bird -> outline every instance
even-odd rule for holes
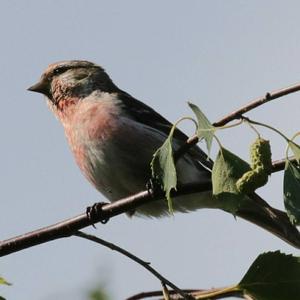
[[[110,201],[112,202],[144,190],[151,177],[150,163],[156,150],[162,145],[168,136],[173,124],[153,109],[121,89],[114,83],[102,66],[85,60],[69,60],[52,63],[48,66],[37,83],[32,86],[27,90],[43,94],[50,109],[63,126],[67,140],[76,162],[83,174],[92,185]],[[258,225],[298,248],[300,247],[300,235],[296,227],[291,224],[285,212],[272,207],[257,194],[253,194],[243,206],[237,211],[236,215]],[[176,163],[178,185],[204,183],[211,183],[211,172],[213,163],[199,146],[195,145],[188,150]],[[217,208],[225,210],[221,202],[212,197],[212,190],[172,198],[174,212],[188,212],[203,208]],[[132,215],[154,218],[170,215],[167,202],[163,199],[145,204],[128,213]],[[173,137],[173,150],[175,151],[185,144],[188,138],[182,131],[176,128]]]

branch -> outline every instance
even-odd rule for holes
[[[0,242],[0,256],[4,256],[27,248],[33,246],[57,239],[71,236],[77,231],[83,228],[94,224],[98,220],[88,218],[87,214],[84,213],[77,216],[49,226]],[[134,209],[144,204],[164,198],[162,195],[154,195],[149,191],[142,191],[138,193],[103,206],[102,209],[102,217],[110,218],[120,214]],[[275,99],[300,90],[300,83],[293,86],[266,94],[265,96],[253,101],[249,104],[230,114],[214,124],[216,126],[220,126],[240,117],[243,114],[258,106],[268,102],[273,99]],[[172,196],[176,196],[211,190],[211,183],[198,183],[181,186]],[[174,154],[177,159],[198,142],[198,137],[192,137]],[[276,234],[296,247],[300,247],[300,237],[298,237],[297,232],[292,231],[292,235],[296,236],[291,240],[284,238],[284,235],[277,232]],[[284,162],[278,161],[273,164],[273,171],[276,172],[284,169]],[[247,219],[256,224],[258,224],[268,230],[271,228],[262,225],[262,222],[256,222],[254,218],[245,217],[245,212],[241,211],[240,216]],[[263,201],[262,205],[271,210],[272,208]],[[283,219],[287,215],[281,212]],[[288,225],[288,217],[286,221]],[[276,210],[277,214],[280,211]],[[282,230],[282,227],[277,230]]]
[[[286,159],[282,159],[274,161],[273,160],[272,167],[272,173],[275,173],[281,171],[285,169]],[[297,162],[297,160],[295,158],[291,157],[289,157],[289,161],[292,162]]]
[[[152,267],[151,268],[150,263],[143,260],[124,249],[112,243],[106,241],[97,237],[78,231],[73,235],[95,242],[104,246],[110,249],[118,252],[124,255],[137,263],[143,267],[151,273],[163,283],[167,285],[173,289],[178,294],[185,299],[189,299],[191,300],[195,298],[189,295],[184,291],[179,288],[174,284],[164,277],[157,271]]]
[[[216,288],[205,290],[197,290],[187,289],[183,290],[179,288],[162,275],[156,270],[150,266],[150,263],[143,260],[117,245],[102,239],[93,235],[87,234],[78,230],[74,235],[94,242],[102,245],[114,251],[116,251],[127,257],[143,267],[156,277],[162,284],[164,286],[166,285],[173,289],[172,291],[168,291],[168,293],[171,297],[170,300],[183,299],[191,300],[196,299],[222,299],[230,297],[236,297],[246,299],[244,292],[235,286],[231,286],[223,288]],[[126,300],[134,300],[143,299],[156,296],[163,296],[163,291],[155,291],[153,292],[141,293],[137,295],[131,297]]]
[[[232,291],[217,295],[211,296],[212,293],[216,293],[220,292],[225,289],[223,288],[215,288],[206,290],[200,289],[184,289],[183,291],[197,298],[198,300],[197,296],[204,295],[208,295],[208,297],[206,298],[198,298],[201,299],[209,299],[213,300],[229,298],[230,297],[234,297],[244,299],[248,299],[247,296],[243,295],[243,291]],[[125,300],[140,300],[155,297],[163,296],[163,295],[162,291],[152,291],[148,292],[145,292],[139,293],[128,298]],[[171,296],[170,300],[182,300],[182,297],[175,291],[169,291],[170,296]]]
[[[4,256],[30,247],[50,241],[61,238],[69,237],[79,230],[88,226],[93,225],[98,222],[103,218],[110,218],[134,209],[144,204],[154,201],[160,200],[165,197],[161,195],[155,195],[155,197],[151,191],[146,190],[111,203],[105,204],[102,208],[101,213],[98,220],[96,219],[91,220],[88,215],[84,213],[69,219],[57,223],[16,237],[11,238],[0,242],[0,256]],[[178,188],[178,191],[174,192],[173,197],[183,195],[211,190],[211,185],[210,181],[205,183],[187,184]]]
[[[0,242],[0,256],[4,256],[33,246],[61,238],[69,237],[79,230],[88,226],[93,225],[103,218],[110,218],[131,210],[135,209],[140,206],[153,201],[164,199],[163,195],[155,195],[150,191],[146,190],[111,203],[106,204],[102,207],[101,214],[98,219],[91,220],[86,213],[81,214],[77,216],[37,230],[18,236]],[[252,195],[254,203],[247,206],[242,207],[236,212],[236,216],[239,216],[271,232],[295,247],[300,249],[300,235],[296,228],[290,223],[286,213],[273,208],[257,195]],[[195,193],[210,191],[212,187],[211,182],[187,184],[180,187],[172,193],[172,197],[180,196]],[[285,168],[282,160],[274,163],[274,173],[279,170],[278,166]],[[253,208],[258,210],[253,214]],[[213,201],[217,201],[215,198]]]
[[[216,123],[212,124],[217,127],[222,126],[236,119],[238,119],[244,114],[255,108],[271,101],[272,100],[285,96],[289,94],[294,93],[300,90],[300,83],[297,83],[297,84],[278,90],[266,93],[265,95],[256,99],[255,99],[248,104],[235,111],[224,117]]]
[[[257,107],[269,102],[272,100],[285,96],[289,94],[294,93],[300,90],[300,83],[288,87],[267,93],[263,96],[255,99],[246,105],[231,113],[221,119],[213,124],[213,126],[218,127],[225,125],[230,122],[236,119],[241,119],[242,115],[252,110]],[[200,141],[196,135],[187,140],[185,144],[184,144],[178,149],[174,155],[175,161]]]

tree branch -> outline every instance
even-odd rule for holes
[[[151,191],[146,190],[111,203],[105,204],[102,208],[98,221],[97,218],[91,220],[88,215],[84,213],[74,217],[57,223],[13,238],[6,240],[0,242],[0,256],[4,256],[30,247],[50,241],[61,238],[69,237],[79,230],[98,222],[103,218],[110,218],[131,210],[144,204],[164,198],[162,195],[153,195]],[[174,192],[174,196],[184,195],[192,193],[201,192],[211,190],[211,183],[207,183],[189,184],[179,187],[178,191]]]
[[[222,119],[215,123],[213,125],[217,127],[222,126],[236,119],[238,119],[244,114],[255,108],[271,101],[272,100],[285,96],[289,94],[294,93],[300,90],[300,83],[297,83],[297,84],[278,90],[266,93],[265,95],[256,99],[255,99],[246,105],[235,111],[222,118]]]
[[[283,159],[278,160],[274,161],[273,160],[272,167],[272,173],[275,173],[281,171],[285,169],[286,159],[285,158]],[[293,157],[289,157],[289,161],[293,162],[297,162],[295,158]]]
[[[152,267],[151,268],[150,263],[143,260],[124,249],[110,242],[104,240],[95,236],[84,233],[84,232],[79,231],[75,233],[73,235],[95,242],[104,246],[110,249],[118,252],[124,255],[137,263],[143,267],[147,270],[163,283],[167,285],[173,289],[178,294],[185,299],[189,299],[191,300],[195,298],[193,297],[192,297],[178,287],[163,276],[157,271]]]
[[[300,90],[300,83],[278,90],[266,93],[264,96],[257,98],[253,100],[246,105],[227,115],[218,121],[212,124],[213,126],[218,127],[225,125],[233,120],[240,119],[242,115],[252,110],[257,107],[269,102],[272,100],[285,96],[289,94],[294,93]],[[200,141],[196,135],[187,140],[185,144],[184,144],[178,149],[174,155],[175,161]]]
[[[50,241],[61,238],[69,237],[79,230],[88,226],[92,225],[97,222],[97,219],[90,220],[87,214],[84,213],[77,216],[37,230],[0,242],[0,256],[4,256],[30,247]],[[119,200],[115,202],[106,204],[102,208],[101,216],[99,216],[99,220],[104,216],[108,218],[127,212],[144,204],[164,198],[161,196],[153,196],[150,191],[144,191]],[[207,191],[211,190],[211,183],[199,183],[195,184],[189,184],[179,187],[177,191],[173,193],[173,197],[194,193]],[[274,171],[278,171],[278,166],[285,167],[282,161],[275,162],[275,163]],[[240,211],[240,216],[244,217],[243,214],[248,211]],[[296,235],[296,240],[294,246],[295,246],[298,239]],[[294,243],[291,240],[290,244]],[[264,205],[268,205],[265,202]],[[251,221],[255,223],[252,219]]]
[[[206,290],[200,289],[184,289],[185,292],[188,293],[198,299],[197,296],[204,295],[210,295],[206,298],[198,298],[201,299],[209,299],[213,300],[229,298],[230,297],[234,297],[244,299],[248,299],[247,296],[243,295],[243,291],[232,291],[217,295],[211,296],[212,293],[216,293],[223,290],[225,288],[215,288]],[[155,297],[163,296],[163,295],[162,291],[152,291],[148,292],[145,292],[139,293],[128,298],[125,300],[140,300]],[[182,300],[182,297],[175,291],[169,291],[170,296],[171,296],[170,300]]]
[[[86,213],[77,216],[49,226],[0,242],[0,256],[2,256],[25,249],[29,247],[33,246],[53,240],[73,235],[75,232],[85,227],[92,225],[104,217],[109,218],[131,210],[144,204],[164,198],[162,195],[154,195],[149,191],[141,191],[141,192],[119,200],[113,203],[107,204],[102,207],[102,214],[98,220],[88,218]],[[266,94],[266,95],[253,101],[249,104],[230,114],[214,124],[216,126],[220,126],[240,117],[243,114],[254,108],[259,106],[272,100],[300,90],[300,84],[298,84],[293,86]],[[185,185],[179,188],[177,192],[174,192],[173,197],[192,193],[208,191],[211,190],[211,183],[198,183],[196,184]],[[198,137],[191,137],[175,154],[177,159],[187,151],[191,147],[198,142]],[[273,171],[276,172],[284,169],[284,161],[276,161],[273,166]],[[291,244],[299,248],[298,241],[298,236],[295,236],[296,241],[290,241]],[[267,207],[267,203],[263,202],[263,206]],[[245,212],[241,212],[241,216],[246,217],[242,214]],[[256,221],[247,219],[255,223]]]

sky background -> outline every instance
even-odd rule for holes
[[[185,115],[193,115],[185,102],[189,100],[201,107],[211,121],[215,121],[254,98],[271,91],[300,81],[300,36],[299,1],[193,1],[158,0],[96,1],[12,1],[0,2],[0,34],[1,38],[0,59],[1,104],[0,129],[1,142],[0,153],[0,237],[4,239],[48,225],[83,212],[87,206],[104,199],[83,177],[75,163],[65,140],[62,127],[48,109],[41,95],[28,92],[27,88],[36,82],[47,65],[58,60],[83,59],[102,65],[120,87],[154,108],[173,122]],[[256,226],[221,211],[201,210],[190,214],[178,214],[171,218],[156,220],[128,218],[124,215],[114,218],[107,224],[87,231],[116,243],[151,263],[165,276],[182,288],[208,288],[233,284],[239,281],[255,258],[262,252],[279,249],[284,252],[299,255],[299,252],[274,236]],[[72,237],[37,246],[2,258],[0,264],[0,275],[13,283],[12,287],[0,286],[0,294],[8,299],[19,300],[23,299],[40,300],[61,299],[84,300],[89,289],[103,284],[114,299],[123,299],[138,292],[160,289],[160,283],[141,267],[119,254],[87,241]],[[294,94],[259,108],[248,115],[259,121],[267,122],[291,136],[299,130],[300,94]],[[248,128],[242,127],[217,134],[225,146],[246,159],[248,155],[248,146],[256,136]],[[272,175],[270,184],[259,192],[274,206],[282,208],[282,174]],[[262,129],[263,137],[272,139],[274,159],[283,157],[285,146],[282,139]],[[193,125],[189,124],[184,127],[187,133],[192,133]]]

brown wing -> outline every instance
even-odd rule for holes
[[[154,129],[163,132],[167,137],[173,125],[166,119],[158,113],[153,109],[125,92],[121,91],[119,93],[119,97],[126,108],[126,113],[130,115],[131,118]],[[193,146],[187,153],[195,160],[197,167],[203,168],[210,170],[212,169],[213,161],[209,160],[207,154],[203,151],[197,146]],[[173,137],[177,140],[178,144],[184,144],[188,138],[182,131],[176,128]]]

